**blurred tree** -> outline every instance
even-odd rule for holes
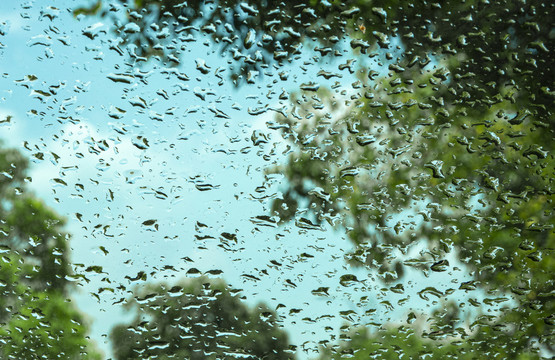
[[[25,188],[27,161],[18,151],[4,148],[0,142],[0,252],[2,256],[0,263],[0,359],[100,359],[99,355],[86,336],[87,328],[83,317],[71,303],[68,297],[70,286],[66,277],[70,274],[68,235],[60,231],[65,222]]]
[[[275,63],[279,64],[290,61],[303,50],[313,50],[324,56],[343,56],[337,49],[341,39],[349,39],[351,47],[360,49],[363,54],[371,54],[375,48],[394,49],[399,40],[405,56],[400,62],[409,63],[415,61],[427,63],[434,52],[463,60],[464,66],[452,65],[452,76],[474,77],[497,84],[480,90],[471,86],[464,89],[472,95],[486,91],[497,93],[498,87],[518,76],[520,89],[538,88],[535,101],[551,106],[553,73],[549,71],[554,55],[551,49],[555,40],[552,32],[553,4],[541,0],[513,2],[481,0],[411,3],[395,0],[352,0],[340,1],[294,0],[280,3],[263,0],[238,1],[234,0],[205,1],[159,0],[122,1],[114,2],[98,0],[73,10],[76,16],[97,14],[104,17],[112,17],[121,43],[113,46],[114,50],[124,53],[119,46],[133,45],[130,52],[138,62],[152,55],[163,56],[169,63],[178,64],[187,42],[195,40],[194,36],[203,33],[211,36],[215,43],[221,44],[221,51],[229,53],[234,60],[230,65],[234,69],[233,73],[248,77],[248,71]],[[320,42],[314,49],[307,49],[306,39]],[[514,71],[505,71],[505,65],[509,65]]]
[[[136,317],[131,323],[118,325],[111,331],[111,339],[116,359],[209,359],[232,358],[259,359],[294,359],[294,353],[289,348],[286,333],[278,328],[275,313],[262,304],[250,310],[222,281],[202,277],[181,281],[178,285],[172,286],[163,283],[149,284],[135,291],[134,296],[125,305],[137,312]]]
[[[126,49],[137,62],[146,61],[149,57],[158,56],[170,65],[178,65],[182,54],[187,50],[187,43],[193,41],[200,34],[208,35],[216,44],[220,45],[220,51],[230,54],[234,61],[229,64],[233,77],[242,76],[237,85],[245,81],[254,83],[254,73],[274,62],[288,61],[290,57],[299,54],[306,35],[316,36],[330,45],[337,41],[325,41],[332,32],[330,27],[337,23],[334,19],[338,7],[329,5],[325,2],[314,1],[309,5],[304,1],[295,0],[281,3],[264,1],[244,2],[234,0],[212,1],[149,0],[134,1],[122,0],[114,2],[99,0],[74,10],[75,15],[99,15],[105,18],[111,18],[121,42],[113,49],[124,55]],[[328,21],[329,25],[322,26]]]
[[[495,104],[480,104],[461,101],[450,95],[454,85],[449,78],[437,79],[438,66],[421,74],[411,69],[371,83],[361,78],[361,88],[373,89],[345,106],[344,96],[320,91],[316,94],[302,93],[291,100],[300,105],[280,120],[284,125],[284,136],[294,145],[287,164],[275,167],[271,172],[284,175],[286,180],[282,198],[273,201],[273,211],[284,221],[306,217],[308,210],[316,220],[343,227],[358,248],[346,257],[353,265],[377,268],[384,282],[401,283],[407,267],[416,267],[425,272],[451,272],[455,266],[448,261],[455,254],[475,279],[448,290],[462,295],[468,290],[481,288],[491,297],[481,311],[501,310],[500,317],[486,317],[464,335],[474,339],[468,351],[495,354],[499,358],[526,358],[540,348],[553,352],[554,320],[553,281],[555,236],[553,231],[554,131],[552,116],[547,118],[531,103],[502,100]],[[424,242],[428,248],[412,259],[406,254]],[[459,342],[460,333],[452,331],[444,334]],[[516,306],[498,305],[510,299],[515,301]],[[376,334],[388,340],[390,332]],[[423,348],[439,348],[437,342]],[[441,358],[443,349],[433,355]],[[501,346],[509,341],[510,347]]]
[[[422,62],[409,45],[427,39],[402,40],[402,56],[384,55],[391,60],[388,74],[381,78],[375,69],[359,69],[359,81],[351,86],[349,99],[345,95],[347,86],[338,85],[336,92],[303,92],[292,98],[293,109],[281,120],[284,135],[294,146],[287,163],[270,171],[284,176],[287,181],[282,198],[274,201],[273,210],[284,221],[306,215],[306,209],[318,220],[345,228],[357,248],[348,258],[352,264],[377,268],[385,282],[402,283],[407,266],[438,272],[451,271],[450,257],[456,255],[475,280],[449,289],[449,293],[480,288],[489,296],[481,307],[483,312],[500,311],[500,316],[484,316],[463,334],[470,339],[461,343],[461,333],[450,329],[437,342],[433,333],[422,333],[420,350],[433,349],[437,359],[444,356],[442,344],[459,343],[458,351],[470,354],[488,354],[496,358],[533,358],[554,353],[554,279],[555,217],[553,212],[555,123],[553,117],[553,73],[551,56],[536,47],[553,48],[552,24],[543,15],[553,14],[553,7],[539,1],[523,7],[480,6],[456,15],[471,19],[472,32],[441,31],[444,21],[422,9],[421,17],[439,32],[429,32],[437,45],[426,44]],[[348,348],[359,348],[361,342],[374,346],[398,330],[374,332],[369,339],[357,334]],[[424,242],[428,247],[418,258],[408,258],[409,250]],[[454,35],[468,37],[457,48],[449,39]],[[454,8],[446,7],[445,18],[449,19]],[[542,70],[531,70],[541,61]],[[499,33],[506,45],[499,45]],[[513,305],[499,304],[513,300]],[[532,23],[535,31],[526,30]]]
[[[462,326],[459,317],[459,305],[454,302],[448,302],[441,308],[419,318],[411,312],[406,323],[398,325],[386,324],[376,331],[372,331],[367,327],[351,329],[350,333],[345,334],[345,341],[341,342],[340,346],[324,348],[319,359],[367,359],[371,358],[386,359],[480,359],[487,355],[495,359],[512,359],[525,360],[551,358],[530,346],[523,348],[519,343],[519,333],[510,333],[506,331],[500,331],[499,327],[510,326],[492,316],[481,315],[477,317],[470,327]]]

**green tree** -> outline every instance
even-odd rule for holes
[[[366,96],[353,101],[345,111],[338,107],[340,96],[322,91],[315,95],[304,93],[293,99],[303,106],[294,112],[302,121],[292,116],[280,119],[285,126],[284,134],[295,146],[287,164],[274,168],[271,172],[283,174],[287,180],[282,199],[274,200],[273,210],[284,221],[306,217],[304,202],[317,221],[325,221],[344,228],[357,247],[348,257],[353,265],[377,268],[384,282],[402,284],[407,265],[426,271],[450,271],[449,254],[456,254],[475,278],[472,282],[449,289],[464,294],[465,290],[482,288],[492,303],[514,299],[517,306],[501,306],[502,316],[485,318],[465,335],[473,337],[452,351],[453,358],[460,358],[458,351],[466,350],[471,358],[477,354],[495,354],[494,358],[527,358],[538,351],[537,343],[553,352],[553,297],[554,250],[553,179],[553,122],[546,120],[533,104],[503,100],[496,104],[458,103],[448,90],[454,87],[449,78],[442,81],[437,67],[424,74],[408,70],[379,81]],[[412,246],[426,242],[428,250],[418,258],[397,255],[392,248],[405,255]],[[431,343],[423,341],[421,350],[438,349],[434,356],[441,358],[444,354],[439,342]],[[374,347],[390,338],[392,329],[369,338]],[[455,342],[460,341],[460,332],[447,331],[443,334]],[[351,345],[356,348],[363,337],[358,335]]]
[[[282,198],[274,201],[273,210],[285,221],[299,217],[305,210],[303,202],[315,218],[345,228],[357,248],[349,257],[352,264],[378,268],[384,282],[402,283],[407,266],[418,267],[425,271],[450,271],[449,254],[456,254],[475,279],[450,290],[463,292],[479,287],[489,296],[481,311],[485,312],[494,307],[502,312],[499,316],[481,316],[471,329],[464,330],[465,341],[461,341],[462,334],[451,329],[439,331],[446,340],[438,341],[433,333],[417,333],[420,352],[431,348],[436,358],[441,358],[451,342],[459,344],[452,357],[489,355],[495,358],[538,358],[540,348],[548,355],[554,352],[554,250],[555,244],[553,203],[555,126],[553,111],[552,27],[553,6],[539,1],[515,5],[493,2],[490,7],[477,2],[466,2],[464,12],[455,6],[435,5],[432,12],[422,6],[415,6],[407,12],[429,22],[429,26],[419,27],[408,19],[394,25],[415,33],[405,40],[404,29],[394,33],[402,39],[402,56],[387,55],[391,60],[387,76],[378,79],[375,69],[359,69],[360,81],[352,86],[359,93],[348,99],[340,93],[304,92],[293,98],[294,110],[280,120],[284,125],[284,135],[294,146],[288,163],[271,171],[285,175],[287,182]],[[407,336],[397,330],[383,330],[367,335],[356,335],[346,349],[394,345],[388,339]],[[428,250],[418,258],[394,255],[393,248],[404,255],[413,245],[427,243]],[[510,299],[516,302],[516,306],[494,305]],[[461,25],[456,32],[453,24]]]
[[[202,34],[210,36],[221,51],[230,54],[235,61],[230,64],[232,76],[239,84],[245,81],[254,82],[253,71],[259,71],[275,62],[286,62],[293,56],[300,54],[302,42],[306,37],[316,37],[332,46],[335,40],[326,40],[335,30],[331,31],[332,26],[339,25],[336,19],[338,7],[325,2],[313,1],[308,4],[304,1],[296,0],[281,3],[262,0],[247,2],[233,0],[211,1],[150,0],[109,2],[100,0],[74,10],[75,15],[96,15],[112,19],[116,33],[123,42],[113,49],[124,55],[124,49],[130,45],[131,57],[139,63],[155,55],[170,65],[178,65],[186,49],[185,43],[195,40],[195,36]]]
[[[99,355],[87,338],[87,327],[83,317],[68,298],[71,289],[67,277],[70,273],[68,235],[61,230],[64,221],[27,190],[25,184],[30,179],[26,177],[27,161],[17,150],[8,149],[0,145],[0,250],[2,257],[0,264],[0,359],[100,359]]]
[[[492,316],[482,315],[477,317],[470,327],[465,327],[460,324],[458,304],[449,302],[439,309],[420,318],[413,313],[409,314],[407,323],[401,325],[385,324],[376,331],[372,331],[366,327],[351,329],[340,346],[324,348],[319,359],[421,359],[480,359],[487,355],[495,359],[517,359],[522,360],[546,358],[541,355],[538,350],[532,347],[515,349],[512,347],[519,342],[511,332],[499,331],[501,327],[510,325]],[[473,333],[468,333],[469,328]]]
[[[250,359],[294,359],[294,353],[289,348],[286,332],[278,328],[276,314],[264,305],[249,309],[233,291],[226,286],[223,281],[201,277],[194,279],[184,280],[173,286],[163,283],[153,283],[137,289],[125,305],[137,313],[132,323],[118,325],[111,331],[111,339],[116,359],[214,359],[239,357]]]
[[[465,90],[471,94],[492,91],[494,95],[501,85],[511,81],[515,75],[520,77],[519,89],[538,88],[535,101],[551,106],[552,71],[550,66],[553,61],[552,45],[554,40],[552,33],[553,5],[545,1],[497,1],[481,0],[408,3],[396,0],[351,0],[311,1],[293,0],[279,3],[266,0],[239,1],[235,0],[204,1],[158,0],[144,0],[136,1],[120,0],[117,4],[103,0],[98,0],[87,6],[74,9],[74,15],[98,15],[112,18],[123,44],[135,44],[135,59],[141,61],[157,53],[171,63],[178,64],[180,56],[186,48],[177,45],[193,41],[195,35],[202,33],[210,35],[216,43],[221,44],[221,50],[232,54],[234,73],[246,75],[251,69],[260,69],[268,64],[289,62],[301,52],[307,39],[315,39],[321,44],[313,49],[322,55],[334,54],[340,40],[348,35],[352,47],[360,49],[363,54],[369,54],[377,47],[388,50],[394,48],[391,39],[401,39],[406,63],[416,60],[429,63],[432,52],[465,59],[465,66],[458,67],[461,76],[471,72],[486,83],[492,82],[499,86],[480,89],[469,87]],[[505,65],[510,65],[516,72],[504,71]],[[122,48],[113,47],[117,51],[123,54]]]

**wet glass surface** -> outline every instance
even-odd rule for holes
[[[342,1],[297,1],[62,0],[46,2],[16,0],[0,2],[0,359],[475,359],[537,359],[554,357],[555,139],[553,58],[555,5],[549,1],[479,1],[413,2],[356,0]]]

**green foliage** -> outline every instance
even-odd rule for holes
[[[112,330],[111,338],[116,359],[144,359],[148,358],[167,359],[218,359],[224,357],[240,356],[249,359],[292,359],[285,332],[278,328],[275,313],[262,305],[250,309],[221,281],[202,277],[192,280],[185,280],[173,286],[162,283],[148,285],[135,291],[134,296],[125,305],[137,312],[135,319],[129,324],[118,325]]]
[[[61,231],[65,221],[43,204],[40,200],[29,194],[25,187],[25,175],[28,163],[17,150],[0,148],[0,169],[1,173],[0,188],[0,243],[11,248],[23,252],[27,267],[36,266],[29,272],[28,281],[38,289],[55,289],[64,291],[68,282],[65,278],[69,271],[69,253],[68,242],[69,236]]]
[[[10,294],[3,293],[4,299],[1,303],[9,302],[9,306],[5,307],[9,312],[2,317],[7,318],[4,326],[0,327],[0,340],[2,350],[0,354],[1,359],[97,359],[101,358],[89,341],[87,335],[87,327],[81,314],[59,291],[33,291],[21,285],[21,279],[16,279],[20,284],[15,285],[16,289],[12,289]],[[3,265],[2,272],[3,277],[6,270]],[[16,300],[11,298],[16,295]]]
[[[289,118],[280,119],[286,124],[285,137],[294,140],[296,150],[290,156],[288,164],[270,171],[286,176],[287,185],[282,198],[273,202],[273,210],[285,222],[305,212],[298,204],[305,203],[317,219],[345,229],[357,248],[348,258],[353,265],[377,268],[384,282],[402,283],[406,268],[416,262],[422,271],[449,271],[448,255],[454,252],[475,278],[474,286],[506,299],[514,299],[518,306],[504,307],[499,317],[478,325],[466,335],[473,339],[459,345],[439,348],[422,335],[414,335],[402,341],[410,343],[420,336],[422,354],[432,351],[432,358],[459,357],[458,350],[468,354],[491,353],[496,358],[537,358],[537,341],[552,352],[553,336],[553,250],[555,246],[553,203],[555,199],[553,191],[553,126],[543,127],[542,114],[538,111],[523,124],[511,124],[510,120],[521,116],[525,102],[514,105],[507,100],[495,105],[458,104],[449,100],[450,83],[433,91],[418,87],[434,78],[412,72],[406,78],[395,75],[373,88],[373,99],[359,99],[332,120],[325,115],[333,111],[313,111],[325,103],[328,110],[335,99],[333,95],[319,94],[324,100],[303,93],[297,98],[304,108],[303,115],[316,114],[311,120],[299,121]],[[393,353],[381,353],[392,344],[390,333],[373,334],[360,352],[361,359],[372,353],[394,358]],[[398,249],[406,255],[412,247],[426,242],[428,250],[413,258],[396,254],[391,249]],[[395,93],[389,87],[398,78],[408,91]],[[353,340],[346,349],[361,349],[361,342]],[[448,333],[451,342],[460,342],[459,333]],[[407,358],[419,357],[420,352],[410,353]],[[510,348],[501,347],[506,342],[512,343]],[[433,104],[440,97],[443,105]],[[484,311],[492,306],[484,303]]]
[[[552,75],[549,71],[553,58],[552,48],[554,39],[549,25],[552,21],[554,12],[552,4],[542,1],[490,1],[478,0],[412,4],[396,0],[301,1],[295,0],[281,3],[256,0],[245,2],[234,0],[209,1],[153,0],[132,1],[119,0],[120,7],[127,10],[118,14],[113,2],[104,1],[95,4],[89,12],[105,17],[112,17],[121,25],[116,30],[125,42],[137,45],[135,61],[146,61],[148,56],[162,56],[170,63],[178,65],[181,51],[170,44],[174,37],[184,41],[200,32],[211,36],[215,43],[222,44],[221,50],[233,53],[235,74],[241,74],[248,81],[248,71],[255,69],[259,70],[267,64],[288,62],[303,50],[305,39],[316,39],[320,44],[316,50],[322,54],[334,53],[339,42],[347,34],[353,48],[366,55],[377,48],[392,49],[393,37],[401,38],[407,61],[430,62],[430,53],[439,52],[461,59],[466,59],[472,68],[460,67],[452,76],[473,76],[493,85],[486,88],[470,88],[465,90],[472,96],[481,94],[485,91],[494,94],[515,76],[520,77],[519,90],[537,88],[534,99],[546,107],[550,106],[552,98]],[[511,64],[511,71],[506,71],[501,64]],[[136,24],[139,31],[132,30],[127,24]],[[88,13],[79,8],[75,12]]]
[[[68,240],[69,236],[61,231],[64,221],[25,188],[27,161],[15,150],[0,147],[0,253],[2,257],[0,261],[0,359],[101,359],[99,355],[86,336],[87,327],[82,315],[69,301],[67,297],[70,289],[66,276],[70,274]]]
[[[449,359],[457,359],[468,360],[481,358],[486,354],[491,354],[493,359],[514,359],[523,360],[540,359],[539,354],[529,352],[516,354],[511,350],[511,338],[503,339],[508,341],[505,346],[501,347],[497,345],[488,346],[480,342],[455,340],[451,341],[439,340],[431,340],[424,338],[410,327],[400,326],[383,330],[369,335],[366,329],[362,329],[355,334],[351,334],[351,340],[340,352],[333,354],[328,350],[323,353],[322,358],[339,359],[389,359],[393,360],[426,359],[436,360]]]
[[[402,39],[402,55],[391,62],[387,76],[375,80],[373,69],[360,69],[359,95],[347,100],[344,95],[325,92],[302,92],[291,100],[297,107],[280,120],[284,125],[284,137],[294,144],[288,163],[270,171],[284,175],[287,181],[282,198],[273,202],[273,211],[285,222],[309,210],[317,219],[345,229],[357,248],[348,258],[353,265],[378,269],[384,282],[402,283],[407,266],[414,266],[424,271],[451,271],[447,257],[454,253],[474,277],[472,288],[479,288],[493,297],[479,305],[483,311],[500,310],[500,316],[483,316],[464,333],[468,340],[463,341],[459,332],[446,332],[444,341],[456,344],[459,352],[488,354],[495,358],[536,358],[540,347],[549,354],[554,351],[553,313],[555,309],[553,280],[555,239],[554,226],[555,124],[553,116],[552,57],[539,47],[554,48],[548,18],[553,16],[553,6],[537,1],[524,4],[493,2],[490,7],[474,2],[431,7],[416,6],[404,8],[403,18],[394,7],[387,11],[387,24],[397,26],[395,31],[385,29],[386,36],[396,35]],[[361,355],[378,354],[393,343],[390,332],[379,331],[362,342],[372,350]],[[425,352],[441,344],[423,333],[416,335]],[[415,259],[392,252],[395,248],[402,254],[423,243],[428,247]],[[360,337],[356,336],[344,349],[360,349]],[[515,301],[516,306],[500,305],[493,299]],[[432,356],[443,357],[443,352],[434,350]],[[425,22],[433,23],[433,32]],[[454,349],[452,357],[460,357]],[[415,36],[406,37],[408,30]]]

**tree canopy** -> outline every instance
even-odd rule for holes
[[[135,319],[130,323],[117,325],[111,332],[111,339],[116,359],[210,359],[233,358],[260,359],[294,359],[294,351],[290,351],[286,333],[278,327],[275,313],[262,304],[250,309],[223,281],[201,277],[193,279],[186,279],[173,286],[165,283],[148,283],[137,289],[125,305],[136,313]]]
[[[334,92],[301,92],[291,100],[298,105],[282,119],[284,136],[294,145],[288,164],[278,166],[270,172],[285,174],[288,182],[283,198],[274,201],[273,209],[284,221],[304,212],[302,202],[317,219],[344,228],[358,248],[348,257],[352,264],[378,269],[385,283],[401,284],[408,268],[419,268],[425,272],[451,272],[454,265],[448,261],[454,255],[470,272],[475,280],[453,286],[450,292],[481,288],[489,297],[485,304],[476,304],[485,312],[494,303],[501,316],[483,316],[468,328],[454,326],[417,334],[419,346],[409,348],[424,354],[430,351],[438,358],[448,353],[457,358],[466,354],[489,354],[496,358],[535,358],[553,352],[553,283],[555,235],[553,229],[554,172],[553,61],[547,50],[553,48],[552,26],[546,16],[553,16],[553,6],[539,1],[526,3],[478,2],[408,7],[405,18],[394,20],[403,55],[391,61],[387,75],[382,77],[373,69],[359,69],[360,81],[352,86],[357,92],[347,100],[342,86]],[[381,352],[377,347],[394,338],[406,344],[415,339],[413,329],[402,327],[395,330],[379,330],[367,339],[365,330],[341,350],[350,349],[364,358],[369,352],[356,352],[362,346]],[[411,249],[423,243],[428,247],[416,257],[407,256]],[[460,324],[464,323],[455,308],[452,316]],[[397,16],[387,11],[387,22]],[[514,305],[498,305],[510,300],[516,301]]]
[[[17,150],[5,148],[0,142],[0,250],[2,257],[0,264],[0,359],[99,359],[100,355],[88,338],[88,326],[83,316],[71,302],[69,295],[71,288],[68,278],[71,273],[69,254],[69,235],[61,231],[65,221],[26,188],[26,182],[31,181],[26,174],[28,165],[27,161]]]

